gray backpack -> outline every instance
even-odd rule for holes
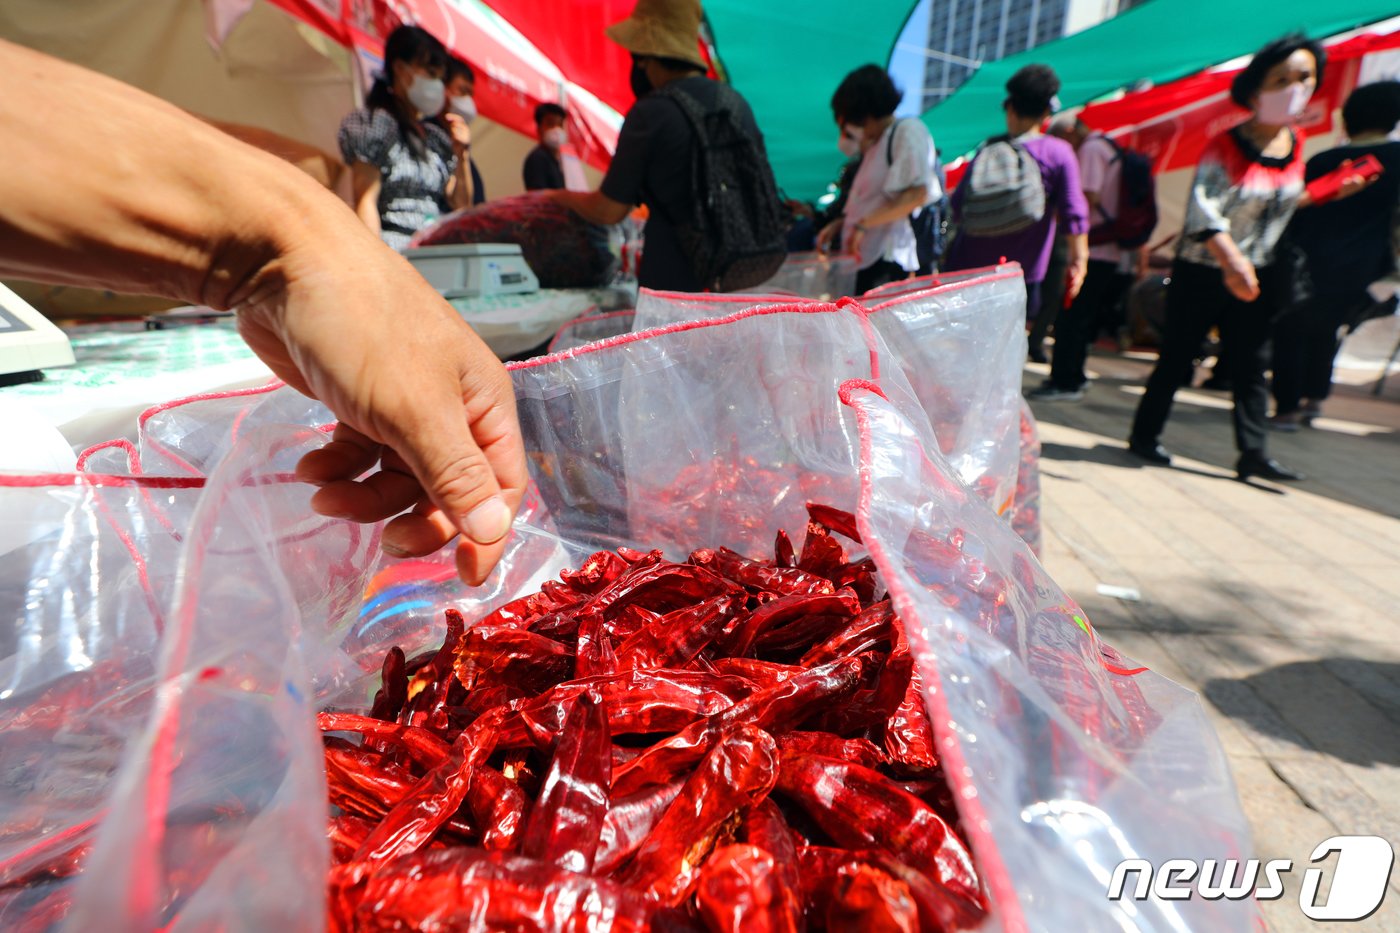
[[[1039,165],[1026,147],[1010,137],[1000,136],[987,141],[974,158],[965,181],[969,188],[962,204],[961,229],[973,236],[995,236],[1019,232],[1041,220],[1045,213],[1046,199],[1044,184]]]

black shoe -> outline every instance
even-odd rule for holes
[[[1042,345],[1029,348],[1028,353],[1028,357],[1031,362],[1040,363],[1047,363],[1049,359]]]
[[[1237,472],[1240,480],[1247,480],[1252,477],[1257,477],[1277,481],[1301,481],[1306,478],[1302,473],[1288,469],[1265,455],[1257,453],[1246,453],[1241,456],[1237,464]]]
[[[1128,443],[1128,451],[1135,456],[1150,463],[1166,466],[1171,464],[1171,456],[1161,444],[1155,441],[1141,441],[1130,439]]]
[[[1205,389],[1219,391],[1232,391],[1232,380],[1226,375],[1212,373],[1209,377],[1202,382],[1199,387]]]
[[[1078,401],[1084,397],[1084,388],[1072,389],[1061,388],[1047,383],[1030,392],[1028,396],[1031,400],[1044,401]]]

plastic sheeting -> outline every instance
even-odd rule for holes
[[[142,469],[146,450],[211,475],[163,480],[77,475],[5,479],[1,484],[0,614],[19,619],[17,644],[3,661],[9,689],[0,696],[7,767],[0,777],[0,864],[10,871],[71,842],[96,842],[83,873],[0,898],[0,921],[9,926],[73,898],[68,929],[318,929],[326,864],[324,779],[312,713],[323,704],[362,705],[389,643],[413,652],[441,640],[441,609],[456,605],[472,620],[601,546],[660,547],[679,557],[699,542],[763,554],[779,528],[800,532],[808,499],[855,511],[861,536],[909,630],[946,772],[994,907],[986,930],[1241,930],[1251,925],[1252,904],[1223,901],[1108,902],[1106,876],[1121,858],[1248,858],[1248,833],[1221,750],[1196,696],[1115,653],[1003,522],[956,478],[911,387],[867,314],[850,304],[768,307],[621,338],[512,367],[534,484],[504,558],[483,589],[465,590],[451,576],[451,555],[398,563],[379,555],[376,528],[317,517],[307,507],[310,490],[288,478],[297,457],[324,442],[324,413],[286,388],[241,400],[205,399],[167,407],[137,447],[92,451],[85,464]]]

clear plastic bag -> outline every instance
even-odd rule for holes
[[[787,294],[827,301],[832,301],[853,295],[858,270],[856,257],[846,254],[825,254],[817,252],[790,253],[777,273],[752,291],[759,294]]]
[[[1009,517],[1012,527],[1039,558],[1043,540],[1040,506],[1041,499],[1040,470],[1041,443],[1035,419],[1027,403],[1023,400],[1021,404],[1019,458],[1015,493]]]
[[[986,930],[1239,930],[1250,924],[1251,904],[1209,901],[1115,904],[1104,897],[1107,874],[1122,857],[1242,858],[1248,855],[1248,836],[1221,749],[1193,694],[1127,661],[1107,647],[1017,536],[956,478],[916,397],[868,317],[852,306],[805,305],[755,309],[721,321],[690,323],[595,344],[512,367],[536,491],[517,523],[506,558],[482,590],[467,591],[441,575],[448,559],[396,563],[379,556],[374,531],[318,517],[307,508],[308,489],[286,481],[294,458],[324,440],[316,411],[301,425],[262,420],[296,407],[285,388],[248,409],[184,528],[180,570],[152,684],[155,698],[145,729],[129,742],[115,779],[108,768],[86,775],[90,789],[106,783],[106,814],[67,921],[69,929],[318,929],[326,868],[324,787],[312,714],[320,705],[363,706],[388,643],[416,652],[441,638],[441,610],[456,605],[472,620],[507,598],[527,592],[595,548],[625,544],[683,554],[701,544],[766,553],[778,528],[800,532],[808,499],[855,511],[862,537],[910,630],[945,765],[994,907]],[[46,789],[5,787],[4,826],[47,803]],[[63,563],[58,575],[76,575],[82,567]],[[198,402],[181,414],[198,425]],[[407,585],[389,606],[380,597]]]
[[[964,481],[975,487],[1001,515],[1010,510],[1016,486],[1020,444],[1021,369],[1027,348],[1024,333],[1025,293],[1020,268],[1014,263],[993,268],[903,281],[873,291],[860,300],[873,326],[885,340],[891,359],[901,368],[933,424],[941,448]],[[785,301],[779,295],[701,294],[642,290],[639,296],[633,329],[641,331],[688,321],[724,317],[754,306]]]
[[[570,322],[560,329],[548,345],[548,354],[560,353],[577,348],[586,344],[623,335],[632,331],[636,312],[630,309],[582,316]]]

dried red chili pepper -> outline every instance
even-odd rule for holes
[[[593,691],[586,691],[575,700],[557,744],[539,796],[531,810],[521,841],[520,850],[524,856],[551,862],[566,870],[584,873],[592,872],[604,820],[607,814],[611,768],[610,739],[606,706],[601,697]]]
[[[629,562],[620,554],[609,551],[600,551],[590,556],[577,570],[565,570],[560,573],[561,580],[572,588],[588,594],[596,594],[619,578],[629,568]]]
[[[448,680],[452,673],[456,657],[461,646],[465,630],[465,621],[461,613],[454,609],[448,609],[445,614],[447,633],[441,646],[428,662],[413,675],[407,686],[407,702],[402,706],[399,721],[405,724],[422,725],[434,709],[440,709],[447,704]]]
[[[474,824],[479,828],[479,846],[487,851],[514,851],[524,825],[528,800],[520,787],[501,772],[482,764],[472,771],[465,804]]]
[[[723,734],[736,725],[747,724],[779,732],[794,727],[814,711],[849,696],[859,684],[863,663],[857,659],[844,659],[832,664],[806,671],[787,681],[753,695],[727,709],[694,723],[675,735],[652,746],[640,756],[617,770],[613,780],[614,791],[623,794],[632,793],[647,786],[668,781],[703,757]]]
[[[327,835],[330,843],[332,864],[342,864],[350,861],[354,854],[360,847],[373,829],[375,824],[370,820],[354,814],[343,813],[331,818],[328,824]]]
[[[652,564],[644,561],[636,564],[577,611],[582,625],[591,615],[606,620],[614,617],[630,604],[639,604],[655,612],[667,612],[688,607],[697,602],[735,591],[735,585],[708,570],[694,565],[663,562]]]
[[[409,793],[392,809],[364,842],[354,858],[359,862],[382,863],[413,852],[426,845],[439,828],[455,815],[468,791],[471,773],[492,753],[502,715],[488,713],[475,722],[454,742],[449,756],[416,784]]]
[[[405,749],[414,760],[425,768],[435,767],[447,758],[452,747],[428,729],[393,723],[345,712],[326,711],[317,714],[317,726],[324,732],[355,732],[380,742],[390,742]]]
[[[462,640],[456,663],[456,676],[470,691],[480,685],[508,684],[519,687],[529,693],[539,692],[570,676],[573,669],[573,651],[559,642],[521,629],[477,625],[469,630]]]
[[[839,572],[846,564],[846,551],[830,534],[824,526],[814,522],[809,522],[797,566],[804,571],[826,578]]]
[[[840,534],[857,543],[863,543],[857,527],[855,516],[851,513],[836,509],[826,505],[809,502],[806,507],[810,521],[818,524],[830,531]]]
[[[797,558],[791,540],[786,531],[780,528],[776,533],[774,549],[774,563],[780,567],[791,568],[796,567]]]
[[[775,865],[775,902],[781,911],[790,915],[792,925],[800,930],[803,925],[800,875],[796,852],[797,842],[778,806],[770,799],[766,799],[745,813],[739,828],[739,839],[772,855]]]
[[[826,912],[826,927],[831,930],[858,930],[873,933],[918,933],[921,929],[917,905],[907,885],[874,866],[857,862],[848,862],[837,870]]]
[[[891,761],[909,769],[924,771],[937,767],[938,759],[935,749],[935,738],[925,710],[922,683],[918,670],[914,668],[911,672],[904,699],[885,726],[884,745],[886,753]]]
[[[774,785],[779,768],[776,742],[763,730],[747,723],[727,733],[703,760],[624,871],[622,880],[648,897],[672,907],[683,900],[723,824],[765,797]]]
[[[799,662],[802,666],[811,666],[829,662],[843,656],[855,655],[892,641],[891,625],[896,616],[889,600],[883,600],[861,610],[847,625],[824,641],[808,651]]]
[[[798,933],[799,917],[791,893],[782,889],[773,855],[752,845],[731,845],[714,851],[698,876],[695,895],[699,912],[711,933]]]
[[[360,880],[353,874],[341,875],[359,884],[341,882],[333,906],[343,913],[346,927],[358,930],[444,930],[487,931],[514,930],[541,933],[648,933],[655,928],[656,907],[625,888],[607,880],[569,872],[548,864],[522,857],[458,847],[411,855],[387,864]]]
[[[701,549],[692,553],[689,559],[691,563],[711,569],[720,575],[743,586],[784,595],[806,595],[831,594],[836,590],[830,581],[797,568],[778,567],[750,560],[727,548],[722,547],[717,549]]]
[[[613,796],[599,834],[599,846],[595,860],[595,875],[609,875],[626,861],[638,848],[655,827],[684,786],[684,780],[678,779],[667,784],[658,785],[625,797]]]
[[[776,736],[779,746],[785,751],[804,752],[853,762],[875,770],[886,763],[884,753],[872,742],[862,737],[843,739],[829,732],[797,731],[788,731]]]
[[[782,596],[755,609],[746,616],[741,617],[718,639],[721,649],[733,656],[747,656],[760,636],[789,624],[807,625],[810,618],[831,619],[838,625],[860,612],[859,601],[853,592],[847,591],[835,594]]]
[[[778,784],[779,791],[803,808],[836,843],[852,849],[875,849],[886,853],[928,876],[946,894],[943,926],[954,929],[968,926],[985,912],[980,885],[969,851],[947,824],[930,806],[903,791],[877,772],[852,763],[804,753],[784,751]]]
[[[395,646],[386,655],[381,670],[381,686],[374,696],[370,713],[371,718],[392,722],[397,720],[399,714],[408,698],[408,677],[406,671],[406,659],[403,650]]]
[[[588,615],[580,622],[577,642],[575,663],[573,677],[579,679],[606,676],[614,673],[618,669],[615,648],[603,617],[596,615]]]
[[[658,617],[626,640],[617,650],[616,670],[643,668],[682,667],[697,655],[720,633],[735,611],[737,601],[730,596],[719,596]]]

